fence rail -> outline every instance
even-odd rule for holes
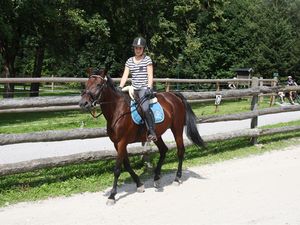
[[[53,83],[51,82],[58,83],[65,83],[74,82],[85,83],[88,79],[89,78],[59,77],[53,77],[33,78],[22,77],[18,78],[0,78],[0,83]],[[221,83],[236,82],[234,83],[241,82],[251,82],[251,79],[184,79],[162,78],[154,78],[154,82],[159,82],[186,83]],[[275,81],[275,79],[260,79],[260,81],[264,81],[269,82]],[[115,81],[119,82],[122,78],[111,78]],[[132,80],[129,77],[128,80]]]
[[[257,110],[258,96],[263,93],[275,93],[279,91],[283,91],[300,90],[300,87],[268,87],[260,86],[258,77],[251,80],[252,87],[248,89],[238,90],[233,90],[209,92],[181,92],[187,99],[192,100],[214,98],[218,95],[225,97],[235,97],[252,96],[251,107],[252,111],[248,112],[228,115],[199,117],[197,122],[203,123],[236,120],[251,119],[251,129],[248,129],[226,133],[203,136],[204,142],[215,141],[230,139],[240,137],[252,137],[252,143],[256,143],[256,139],[261,136],[284,132],[299,131],[300,126],[293,126],[277,128],[263,129],[257,128],[257,118],[261,115],[269,114],[292,111],[300,111],[300,106],[298,105]],[[9,164],[4,164],[0,165],[0,175],[5,175],[30,171],[42,168],[47,168],[64,165],[98,160],[116,157],[115,150],[107,151],[99,151],[94,152],[89,152],[64,156],[41,159]],[[16,143],[65,140],[104,137],[107,135],[103,127],[98,129],[77,129],[66,131],[54,131],[38,132],[26,134],[0,134],[0,145]],[[0,110],[13,110],[29,109],[33,107],[62,107],[63,104],[69,104],[69,107],[73,107],[79,100],[78,96],[62,98],[64,97],[54,98],[43,98],[39,97],[35,98],[18,99],[0,100]],[[143,148],[132,148],[128,150],[131,155],[142,154],[158,151],[154,146],[150,151]],[[168,148],[175,148],[175,144],[171,143]],[[224,81],[229,79],[219,79]]]
[[[103,137],[107,137],[106,128],[76,128],[78,129],[66,130],[52,130],[48,131],[38,132],[19,134],[0,134],[0,145],[4,145],[20,143],[33,142],[43,142],[60,141],[78,139],[96,138]],[[269,108],[242,113],[213,116],[209,116],[201,117],[197,118],[197,123],[208,123],[224,121],[231,121],[238,120],[251,119],[263,115],[279,113],[285,112],[300,111],[300,105],[293,106],[285,106],[283,107]]]
[[[216,84],[216,89],[219,90],[220,88],[220,84],[233,84],[237,85],[242,84],[246,84],[249,86],[252,80],[250,79],[214,79],[185,79],[163,78],[154,78],[154,83],[158,82],[166,84],[165,85],[165,90],[168,91],[170,90],[171,83],[176,83],[174,84],[183,83],[195,83],[197,84],[212,83]],[[55,77],[51,76],[53,77],[46,77],[38,78],[26,77],[20,78],[22,77],[14,78],[0,78],[0,84],[7,84],[12,83],[17,84],[40,83],[51,83],[51,85],[53,91],[54,83],[68,83],[72,82],[79,83],[84,83],[86,82],[88,78],[65,77]],[[260,84],[275,84],[277,83],[277,79],[266,79],[260,78],[259,80]],[[119,82],[120,82],[121,78],[113,78],[114,81]],[[130,81],[131,79],[132,78],[127,79]]]
[[[97,151],[74,154],[66,156],[52,157],[21,162],[8,164],[4,164],[0,165],[0,176],[8,175],[25,172],[32,171],[39,169],[46,168],[50,168],[72,164],[84,163],[85,162],[90,162],[115,158],[116,154],[115,150],[103,150],[101,151]],[[266,129],[258,129],[260,128],[240,130],[226,133],[203,136],[203,140],[206,142],[219,141],[231,139],[241,137],[257,137],[279,133],[285,132],[298,131],[300,130],[300,126],[292,126],[288,127]],[[141,147],[132,147],[128,149],[129,155],[140,155],[153,153],[158,151],[157,147],[153,146],[152,148],[148,149]],[[176,148],[175,142],[167,144],[169,149]],[[189,141],[185,140],[186,146],[190,146],[191,144]]]
[[[78,96],[42,97],[31,97],[7,99],[0,99],[0,113],[27,112],[42,112],[46,111],[73,110],[79,109],[78,104],[80,97],[78,94]],[[300,86],[282,87],[277,86],[275,87],[269,87],[259,86],[259,87],[237,90],[216,91],[208,92],[181,92],[189,101],[213,99],[218,95],[220,95],[224,98],[239,98],[241,97],[258,95],[262,93],[265,94],[274,94],[280,91],[284,92],[293,91],[300,91]]]

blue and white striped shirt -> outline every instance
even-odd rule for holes
[[[152,64],[152,61],[150,57],[148,56],[144,56],[144,57],[138,64],[134,63],[134,57],[130,57],[126,62],[125,66],[128,67],[130,72],[132,76],[132,85],[134,89],[139,89],[144,88],[148,86],[148,81],[147,66]]]

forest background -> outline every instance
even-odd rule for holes
[[[234,69],[239,68],[254,68],[254,75],[266,78],[272,78],[276,73],[283,81],[289,74],[300,82],[300,0],[175,0],[171,1],[155,0],[88,0],[0,0],[0,53],[1,77],[39,77],[43,76],[86,77],[86,68],[91,67],[110,67],[109,74],[113,77],[120,77],[124,68],[125,61],[133,54],[131,44],[134,38],[141,35],[146,38],[148,45],[147,53],[151,56],[154,63],[155,77],[184,78],[231,78],[235,76]],[[4,86],[3,97],[13,97],[14,85]],[[39,84],[30,84],[33,95],[38,95]]]

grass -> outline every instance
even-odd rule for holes
[[[53,91],[52,92],[51,85],[41,85],[40,88],[39,96],[58,96],[75,95],[79,95],[80,93],[80,87],[74,87],[66,85],[55,86],[55,90]],[[30,85],[26,85],[24,89],[24,85],[16,84],[14,89],[15,89],[14,93],[14,97],[16,98],[29,97],[30,93]],[[4,85],[0,85],[0,93],[5,93],[4,92]],[[1,94],[0,97],[0,99],[3,99],[3,95]]]
[[[64,112],[28,113],[16,114],[2,114],[0,124],[0,133],[6,134],[13,133],[22,133],[35,132],[47,130],[64,130],[85,127],[93,128],[98,127],[104,127],[106,124],[105,118],[101,117],[95,120],[89,113],[82,113],[79,111],[66,111]]]
[[[219,106],[218,105],[218,110],[219,111],[215,112],[216,106],[212,103],[197,103],[192,106],[194,111],[197,116],[212,115],[216,115],[231,114],[236,113],[245,112],[250,110],[251,101],[248,99],[239,99],[237,100],[223,100]],[[269,99],[265,98],[264,101],[260,102],[258,107],[259,109],[268,108],[269,106]],[[275,104],[274,107],[278,107]]]
[[[0,177],[0,207],[3,206],[23,201],[33,201],[58,196],[67,196],[78,193],[87,192],[94,192],[103,190],[111,186],[113,181],[113,174],[114,160],[107,160],[90,163],[87,163],[49,169],[43,169],[38,171]],[[300,143],[300,132],[292,132],[263,137],[259,139],[260,146],[252,146],[247,138],[242,138],[219,142],[208,143],[208,148],[200,150],[194,147],[187,147],[184,164],[184,168],[199,165],[204,165],[231,159],[244,157],[255,154],[261,154],[265,152],[277,149],[282,149],[287,146]],[[153,172],[146,169],[140,157],[131,157],[131,162],[134,169],[143,180],[153,177]],[[163,167],[163,173],[175,173],[177,166],[177,159],[176,152],[173,150],[168,152],[166,161]],[[119,184],[133,182],[127,173],[122,173],[120,177]],[[153,154],[150,160],[155,166],[158,159],[158,154]],[[292,123],[279,124],[275,126],[290,125],[300,125],[300,120]]]
[[[73,129],[83,127],[87,128],[104,127],[106,126],[106,122],[103,116],[99,117],[98,119],[94,119],[89,113],[83,113],[79,111],[66,111],[62,112],[49,112],[27,113],[21,113],[1,114],[0,127],[0,133],[4,134],[17,133],[22,133],[35,132],[47,130],[62,130]],[[229,101],[223,101],[219,107],[219,111],[215,114],[215,107],[213,103],[197,103],[192,105],[193,110],[197,116],[206,115],[213,115],[226,114],[249,111],[250,107],[250,103],[248,99],[244,99],[237,101],[233,100]],[[269,106],[269,102],[266,100],[260,104],[259,108],[265,108]]]

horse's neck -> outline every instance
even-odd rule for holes
[[[106,89],[103,93],[102,97],[101,98],[101,108],[102,112],[108,123],[114,122],[118,116],[120,107],[124,107],[123,106],[125,103],[125,97],[117,93],[109,87],[106,87]]]

